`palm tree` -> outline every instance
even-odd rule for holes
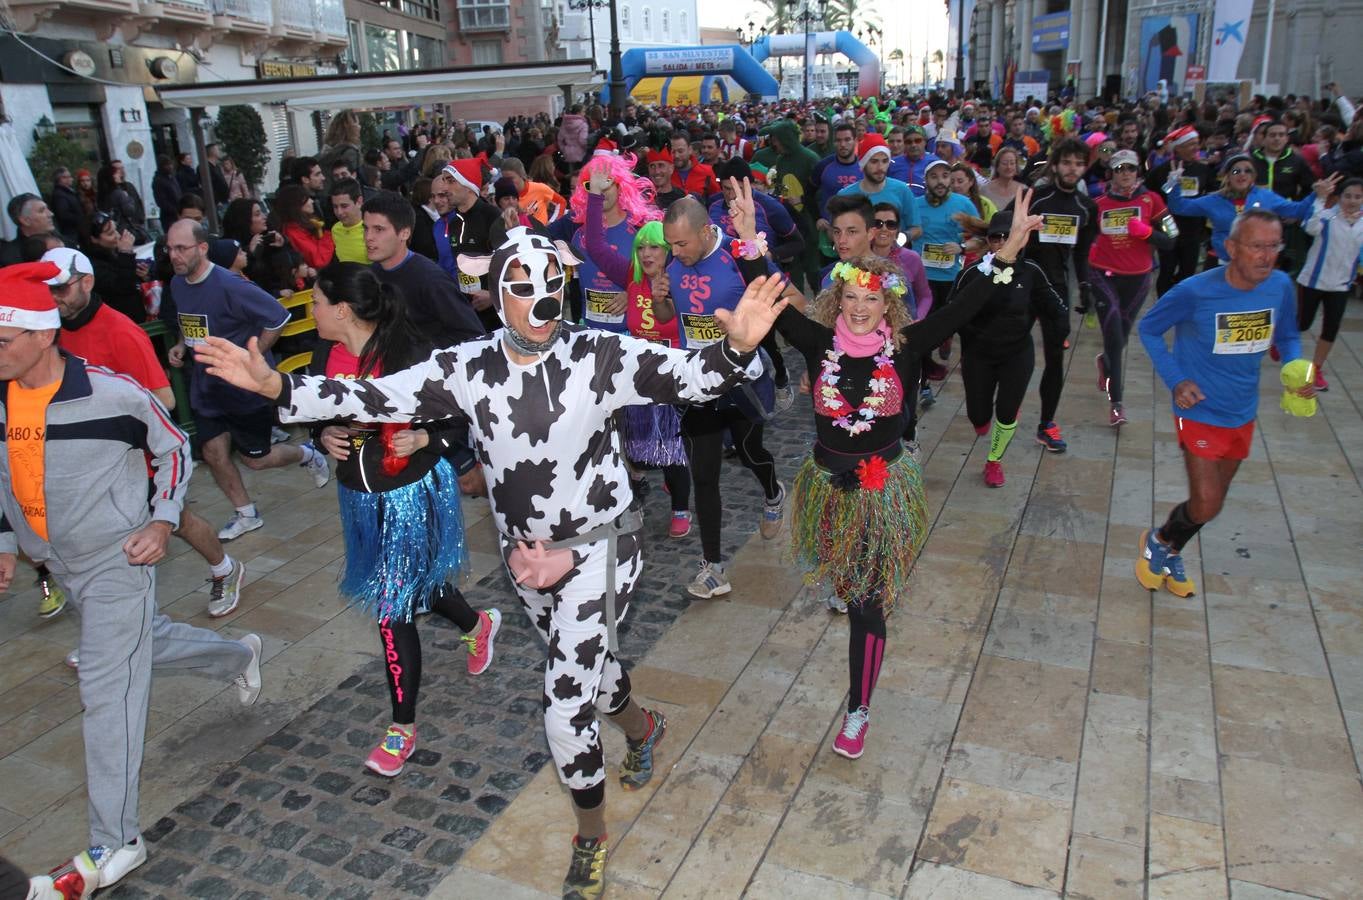
[[[759,4],[767,11],[767,16],[760,24],[767,33],[778,34],[794,31],[793,24],[798,5],[794,0],[759,0]]]
[[[859,0],[829,0],[825,14],[825,25],[831,30],[844,30],[852,32],[870,25],[879,28],[880,24],[879,16],[874,9],[874,0],[863,2]]]
[[[940,49],[933,51],[931,59],[932,63],[941,67],[940,72],[939,81],[944,81],[945,77],[945,59],[943,51]]]

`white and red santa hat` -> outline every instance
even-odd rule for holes
[[[1199,136],[1197,129],[1192,125],[1186,125],[1168,132],[1164,140],[1164,144],[1166,148],[1171,149],[1181,144],[1192,140],[1196,140]]]
[[[13,264],[0,269],[0,326],[30,330],[60,329],[61,323],[60,316],[49,289],[49,284],[65,284],[72,275],[51,261]]]
[[[460,159],[452,159],[443,166],[442,173],[470,190],[481,193],[484,170],[487,166],[487,155],[481,153],[476,157]]]
[[[892,155],[890,149],[882,136],[876,133],[867,133],[861,140],[856,148],[859,162],[862,166],[872,157],[878,153],[882,153],[888,160]]]
[[[603,137],[598,143],[592,156],[614,155],[618,154],[618,146],[612,139]]]

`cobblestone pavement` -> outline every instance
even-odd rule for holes
[[[549,758],[540,704],[544,647],[521,608],[500,568],[464,590],[474,608],[497,606],[505,614],[492,669],[476,679],[465,674],[459,632],[439,616],[425,616],[422,626],[424,665],[418,713],[418,747],[397,779],[381,778],[365,769],[362,763],[392,718],[378,660],[359,669],[213,781],[211,786],[145,830],[151,856],[148,864],[106,895],[112,900],[190,897],[208,900],[240,900],[287,895],[336,898],[424,897]],[[623,660],[639,660],[693,600],[684,589],[700,561],[698,528],[681,541],[665,539],[670,510],[656,474],[646,501],[646,568],[620,636]],[[727,558],[755,533],[763,497],[754,478],[734,461],[728,461],[723,475],[724,549]],[[787,483],[811,440],[807,397],[767,428],[767,443]]]

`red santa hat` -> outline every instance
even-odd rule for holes
[[[858,144],[857,153],[860,165],[865,165],[869,158],[879,153],[883,153],[887,159],[891,158],[891,152],[884,138],[876,133],[867,133]]]
[[[0,314],[0,326],[30,330],[60,329],[61,324],[60,316],[48,286],[49,282],[62,282],[69,276],[51,261],[15,264],[0,269]]]
[[[453,159],[447,162],[442,170],[442,174],[446,175],[467,188],[477,192],[481,192],[483,175],[487,160],[486,154],[481,153],[476,157],[461,159]]]
[[[1166,148],[1171,149],[1191,140],[1195,140],[1199,137],[1197,129],[1192,125],[1186,125],[1169,132],[1166,136],[1164,142]]]
[[[651,164],[655,162],[665,162],[669,164],[674,164],[674,160],[671,151],[667,147],[660,150],[655,150],[649,149],[646,153],[646,163]]]
[[[614,155],[618,153],[618,147],[616,143],[608,138],[602,138],[598,143],[593,154],[594,156],[609,155]]]

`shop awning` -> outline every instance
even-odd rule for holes
[[[491,100],[552,95],[569,85],[575,92],[591,87],[597,78],[592,59],[527,63],[516,66],[482,66],[305,77],[282,79],[225,81],[158,87],[160,102],[167,106],[193,108],[249,103],[280,104],[298,110],[374,109],[429,105],[470,99]]]

